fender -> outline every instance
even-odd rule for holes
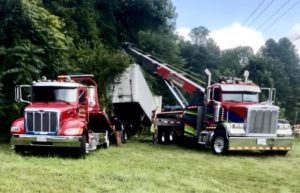
[[[232,136],[244,136],[246,135],[244,127],[244,124],[242,123],[235,123],[224,122],[220,123],[217,127],[217,129],[220,128],[220,129],[224,128],[225,129],[227,138],[231,137]]]
[[[24,122],[24,118],[22,117],[20,118],[19,118],[13,121],[12,125],[11,126],[11,130],[10,130],[12,135],[15,134],[23,134],[25,133]]]
[[[224,122],[220,122],[222,123],[219,123],[214,131],[215,132],[219,130],[225,130],[227,139],[229,138],[230,134],[230,130],[231,126],[230,128],[230,123]],[[212,134],[211,139],[213,136]]]
[[[87,128],[86,124],[78,119],[72,118],[65,120],[61,127],[59,131],[59,135],[69,135],[80,136],[85,133],[86,133],[86,128]],[[74,132],[71,133],[73,134],[68,134],[68,130],[69,132],[71,128]]]

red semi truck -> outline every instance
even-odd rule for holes
[[[20,85],[15,87],[15,101],[28,103],[24,110],[24,115],[13,122],[11,126],[11,144],[13,149],[17,152],[23,152],[35,147],[60,147],[69,148],[79,156],[84,157],[89,151],[97,149],[100,146],[109,147],[109,135],[112,130],[112,126],[105,112],[101,110],[98,99],[97,84],[94,80],[92,75],[62,75],[57,77],[57,80],[48,80],[44,77],[40,81],[35,81],[30,85]],[[30,96],[25,95],[26,89]]]
[[[286,154],[291,148],[293,139],[291,127],[288,122],[279,119],[279,107],[274,105],[275,95],[275,89],[271,88],[261,88],[252,82],[248,80],[249,73],[245,71],[245,80],[234,78],[227,78],[211,85],[211,73],[205,69],[208,79],[205,88],[198,83],[205,83],[194,76],[192,72],[187,73],[181,71],[166,63],[161,61],[129,44],[125,44],[124,48],[129,54],[135,58],[137,63],[141,64],[150,73],[164,80],[167,86],[182,108],[181,110],[158,113],[156,122],[158,127],[158,140],[162,143],[172,141],[173,139],[188,138],[195,141],[200,144],[210,146],[214,154],[224,154],[230,151],[247,151],[251,150],[258,151],[275,152],[281,154]],[[177,88],[187,92],[193,102],[187,102],[183,94]],[[262,91],[267,92],[267,97],[263,102],[259,101]]]

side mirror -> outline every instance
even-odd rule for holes
[[[82,91],[79,96],[79,104],[87,104],[87,100],[85,92]]]
[[[262,100],[266,100],[266,102],[273,103],[275,102],[276,96],[276,89],[274,88],[260,88],[262,89],[260,90],[265,92],[260,94],[263,96],[261,96]]]
[[[31,104],[31,85],[17,85],[15,88],[15,101],[18,102],[22,102]]]

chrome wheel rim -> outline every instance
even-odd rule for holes
[[[224,149],[225,145],[225,142],[223,137],[219,136],[215,139],[214,144],[214,149],[216,153],[222,153]]]

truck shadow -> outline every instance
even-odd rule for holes
[[[211,147],[203,145],[198,144],[194,141],[182,141],[178,142],[160,143],[153,144],[152,140],[150,139],[143,139],[138,142],[143,143],[153,146],[157,146],[166,150],[171,151],[176,149],[177,148],[186,151],[184,150],[190,151],[194,151],[198,153],[201,153],[209,155],[213,155],[213,153],[211,149]],[[286,155],[281,154],[278,152],[255,151],[231,151],[224,155],[214,155],[221,158],[225,156],[228,157],[256,157],[265,158],[277,156],[283,157]],[[170,148],[170,146],[175,147],[175,148]]]
[[[44,158],[51,157],[75,159],[85,158],[80,156],[78,149],[72,148],[58,148],[40,147],[38,148],[29,148],[25,150],[16,152],[16,154],[18,154],[25,157],[32,157],[30,156],[37,157],[42,157]],[[13,151],[15,150],[10,150]]]

